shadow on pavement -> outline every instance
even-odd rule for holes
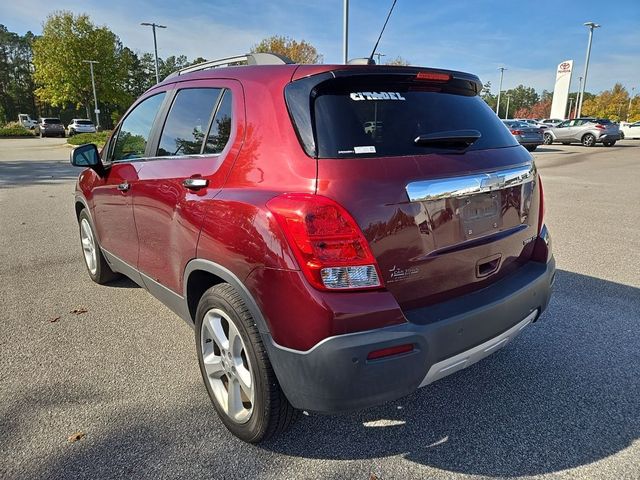
[[[385,471],[385,457],[400,456],[410,462],[458,473],[495,477],[508,477],[551,473],[596,462],[629,447],[640,435],[640,396],[638,320],[640,289],[565,271],[558,271],[555,295],[546,314],[514,342],[487,359],[396,402],[346,416],[305,415],[289,432],[258,447],[243,444],[225,431],[208,402],[201,385],[182,384],[184,403],[178,408],[155,405],[156,398],[137,404],[134,412],[113,402],[103,416],[111,419],[105,433],[64,448],[39,472],[29,472],[35,477],[65,478],[87,475],[94,478],[130,476],[153,478],[192,477],[215,473],[215,478],[261,478],[265,471],[272,475],[294,457],[315,459],[372,461],[381,466],[383,478],[394,478],[402,472]],[[27,417],[32,409],[52,408],[38,403],[51,396],[37,394],[24,404],[21,413]],[[88,390],[86,399],[73,398],[69,401],[100,404],[99,394]],[[349,470],[354,464],[333,462],[332,468]],[[19,435],[19,425],[12,420],[11,436]]]
[[[19,186],[45,184],[55,184],[64,183],[70,180],[77,178],[81,169],[71,166],[68,161],[38,161],[24,160],[22,161],[4,161],[0,162],[0,188],[10,188]]]

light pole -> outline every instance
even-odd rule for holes
[[[499,67],[498,70],[500,70],[501,74],[500,75],[499,89],[497,101],[496,112],[499,118],[499,110],[501,95],[503,81],[503,77],[504,71],[507,68],[503,67]]]
[[[380,53],[376,53],[373,55],[377,57],[377,64],[380,65],[381,57],[386,56],[385,54]]]
[[[159,83],[158,60],[157,46],[156,35],[156,28],[161,28],[163,29],[168,27],[161,25],[153,23],[144,22],[139,25],[146,26],[152,26],[154,44],[155,62],[155,68],[156,82]]]
[[[583,77],[581,75],[579,78],[579,87],[576,100],[574,111],[574,118],[577,118],[578,110],[578,104],[580,100],[581,96],[582,80]]]
[[[509,113],[509,107],[511,95],[507,95],[507,102],[505,116],[504,118],[507,119],[509,118],[508,111]]]
[[[584,69],[582,86],[581,91],[578,107],[577,118],[579,118],[582,110],[583,98],[586,85],[588,69],[589,64],[592,41],[593,34],[593,30],[602,26],[593,22],[587,22],[583,24],[589,28],[589,36],[586,57],[585,65]]]
[[[348,21],[349,15],[349,0],[343,0],[343,63],[346,64],[348,63],[348,27],[349,19]]]
[[[632,103],[634,96],[635,87],[632,87],[631,91],[631,95],[630,95],[628,108],[627,113],[627,122],[629,122],[630,114]]]
[[[84,63],[89,63],[90,67],[91,77],[95,107],[94,111],[96,119],[96,130],[99,130],[100,126],[99,117],[100,110],[98,108],[97,98],[96,91],[94,76],[94,72],[93,65],[100,62],[92,60],[83,60]]]

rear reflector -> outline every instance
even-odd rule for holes
[[[542,227],[544,223],[545,208],[544,197],[544,193],[542,181],[540,175],[538,175],[539,189],[540,200],[539,203],[539,211],[538,232],[539,235],[542,230]]]
[[[410,352],[414,350],[413,344],[406,344],[372,351],[368,355],[366,360],[373,360],[391,356],[398,355]]]
[[[416,76],[416,80],[431,81],[447,82],[447,81],[451,80],[451,75],[449,74],[434,72],[419,72]]]

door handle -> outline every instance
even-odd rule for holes
[[[183,186],[189,189],[196,190],[203,188],[207,186],[208,186],[208,180],[204,178],[196,177],[194,178],[190,178],[186,179],[182,182]]]
[[[129,185],[126,181],[117,185],[117,189],[122,192],[127,192],[130,188],[130,183]]]

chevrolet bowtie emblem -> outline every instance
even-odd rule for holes
[[[499,188],[505,184],[505,178],[506,177],[494,174],[491,174],[481,180],[481,188],[485,189],[486,188],[490,189]]]

